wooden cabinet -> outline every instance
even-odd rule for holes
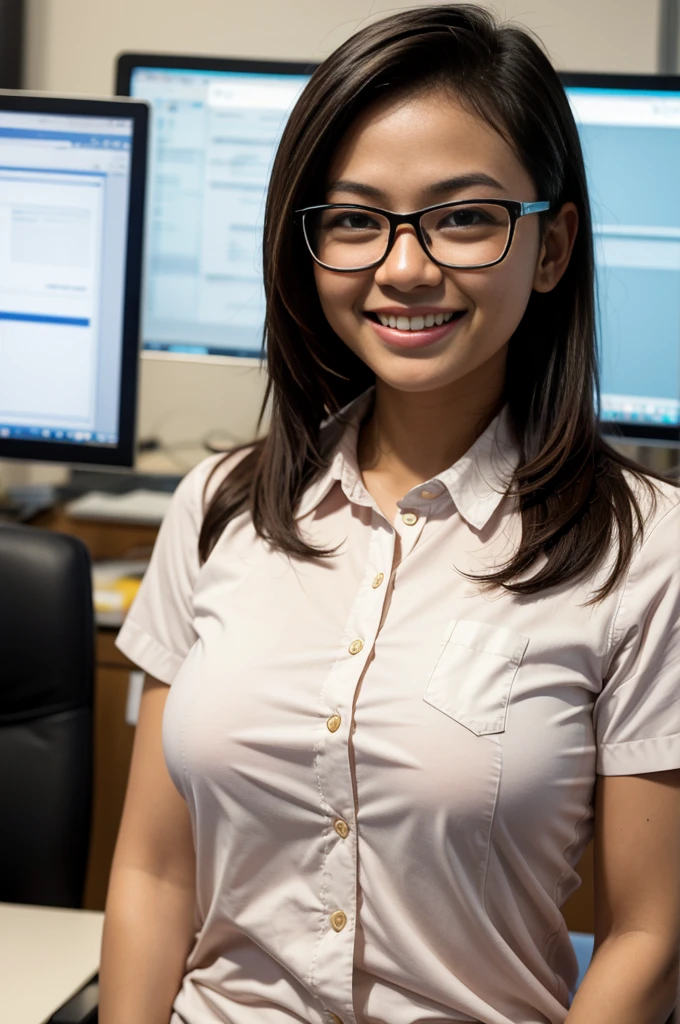
[[[579,932],[594,933],[594,886],[593,863],[593,845],[591,841],[585,849],[576,869],[582,880],[581,886],[569,898],[563,905],[561,909],[569,930]]]
[[[54,530],[78,537],[87,545],[93,560],[111,559],[144,558],[150,554],[158,531],[156,527],[115,522],[89,521],[70,518],[60,506],[35,516],[31,525]]]
[[[85,888],[84,905],[87,909],[99,910],[104,908],[112,859],[122,811],[134,737],[134,727],[126,722],[125,715],[130,673],[135,668],[114,646],[115,630],[99,630],[97,638],[97,655],[95,685],[95,753],[91,842]]]

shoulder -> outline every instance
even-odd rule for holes
[[[637,548],[640,553],[659,531],[663,534],[668,529],[680,529],[680,481],[676,484],[663,480],[659,480],[645,475],[641,477],[626,470],[624,477],[639,508],[643,525]]]
[[[235,466],[253,450],[253,445],[247,445],[225,454],[219,453],[207,457],[194,466],[182,479],[174,492],[169,512],[178,515],[188,515],[197,522],[199,527],[206,509],[216,492]]]
[[[637,630],[648,617],[663,606],[673,607],[673,615],[680,613],[680,487],[648,477],[642,480],[634,475],[626,473],[632,492],[636,497],[643,521],[643,527],[634,545],[625,579],[620,587],[614,621],[618,629],[612,631],[612,637],[621,632],[626,624]]]

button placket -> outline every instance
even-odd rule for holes
[[[366,574],[359,587],[346,623],[344,653],[340,653],[323,686],[321,700],[326,717],[322,740],[316,760],[317,776],[327,832],[322,870],[324,881],[323,909],[325,925],[321,923],[314,972],[314,988],[319,998],[339,1011],[343,1024],[355,1024],[352,989],[355,923],[358,903],[357,884],[357,836],[354,785],[348,740],[353,727],[352,712],[356,690],[364,674],[367,656],[376,638],[383,614],[384,602],[388,598],[387,573],[393,561],[395,538],[394,531],[373,530],[367,555]],[[378,575],[382,576],[378,586],[371,585]],[[375,571],[380,567],[385,568],[381,575]]]
[[[414,548],[420,537],[424,528],[427,518],[426,514],[421,509],[417,512],[405,507],[403,511],[397,516],[395,526],[398,530],[401,543],[401,555],[400,564]],[[411,523],[405,519],[409,515],[415,516],[415,521]]]

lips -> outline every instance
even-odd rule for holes
[[[421,329],[407,330],[383,326],[378,319],[376,314],[371,315],[368,311],[364,314],[379,338],[391,348],[410,349],[421,348],[435,343],[456,330],[460,321],[464,318],[466,311],[457,311],[449,322]],[[423,315],[415,312],[411,315]]]
[[[402,318],[410,320],[418,318],[432,321],[438,319],[441,326],[442,318],[446,318],[445,323],[463,314],[465,310],[436,309],[421,307],[408,308],[410,309],[399,308],[372,310],[364,310],[364,315],[374,322],[381,322],[387,318],[395,320]],[[432,322],[427,327],[436,326]]]

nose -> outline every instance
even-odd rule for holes
[[[409,225],[400,225],[397,230],[393,245],[386,259],[375,271],[375,282],[380,285],[391,285],[405,291],[424,285],[431,287],[440,283],[443,277],[442,270],[427,254],[421,245],[413,227]]]

